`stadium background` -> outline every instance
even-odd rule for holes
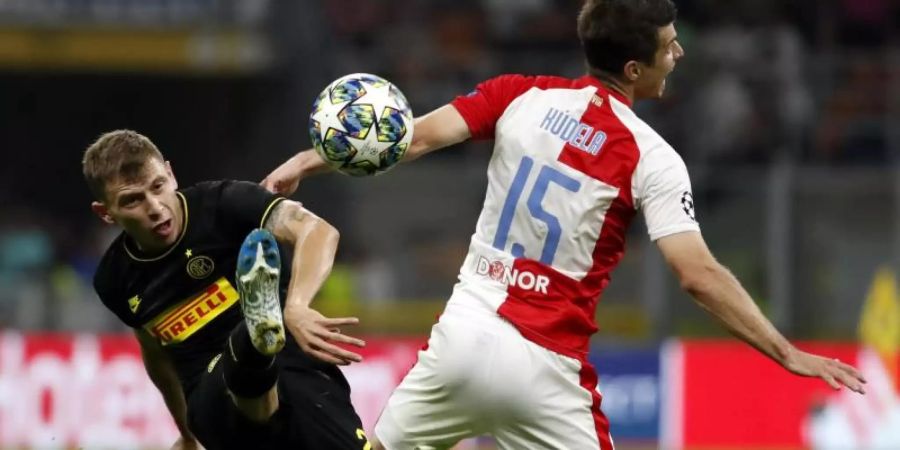
[[[306,127],[310,105],[322,86],[348,72],[373,72],[394,81],[419,113],[424,113],[494,75],[512,72],[577,76],[584,71],[573,27],[580,0],[30,0],[0,0],[0,381],[0,448],[160,448],[170,443],[174,432],[163,406],[144,375],[128,333],[100,304],[89,285],[94,266],[114,232],[92,217],[79,165],[82,150],[103,131],[127,127],[148,134],[171,160],[181,185],[216,177],[258,180],[292,153],[309,145]],[[678,32],[687,54],[669,80],[666,100],[636,105],[637,112],[680,152],[691,170],[698,219],[715,254],[735,272],[780,330],[818,350],[859,364],[871,381],[867,398],[829,392],[821,382],[796,379],[729,338],[681,292],[639,222],[632,227],[629,249],[601,303],[592,358],[600,370],[604,402],[619,448],[900,448],[897,380],[900,310],[895,277],[900,251],[900,5],[894,0],[679,0]],[[408,368],[451,288],[483,199],[490,145],[475,143],[444,151],[371,180],[328,175],[303,182],[295,197],[342,230],[342,241],[334,274],[316,304],[326,313],[359,315],[363,324],[357,333],[372,340],[366,363],[348,370],[361,414],[370,425],[391,387]],[[483,441],[464,444],[468,449],[491,445]]]

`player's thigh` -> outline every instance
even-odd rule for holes
[[[556,450],[560,449],[575,450],[595,450],[599,449],[608,450],[600,446],[600,439],[592,422],[578,415],[564,420],[549,420],[543,423],[531,422],[523,423],[495,430],[493,434],[496,440],[498,448],[502,450],[517,450],[521,449],[538,450]]]
[[[474,372],[478,365],[473,363],[471,349],[466,348],[470,333],[443,317],[441,322],[433,328],[428,348],[419,352],[418,360],[391,395],[375,427],[375,435],[384,448],[390,450],[425,449],[445,449],[451,447],[461,440],[484,432],[483,424],[476,416],[476,406],[471,396],[463,392],[463,386],[470,385],[473,379],[465,375],[465,366]]]
[[[607,419],[600,408],[602,398],[597,388],[597,377],[593,368],[585,362],[557,354],[528,341],[526,351],[531,354],[532,367],[528,379],[528,393],[520,398],[524,401],[513,411],[512,419],[501,423],[492,433],[496,438],[501,449],[597,449],[608,450],[612,449]]]
[[[201,378],[187,400],[188,425],[191,431],[198,439],[206,450],[226,450],[242,448],[250,448],[241,446],[258,445],[262,441],[267,440],[270,433],[268,427],[252,422],[241,414],[229,395],[222,374],[222,364],[213,363],[210,368]]]
[[[288,370],[281,372],[279,380],[279,393],[283,408],[289,412],[287,416],[291,432],[285,437],[295,442],[302,441],[303,446],[296,448],[325,448],[339,450],[360,450],[370,448],[370,443],[362,427],[362,423],[351,402],[350,390],[340,370],[333,366],[325,369]]]
[[[256,449],[271,449],[324,448],[338,450],[362,450],[369,444],[359,418],[350,401],[350,390],[341,372],[334,365],[320,370],[309,368],[281,368],[277,388],[279,399],[279,408],[266,423],[255,423],[246,418],[237,408],[228,393],[222,374],[221,364],[217,364],[204,375],[188,400],[189,427],[207,450]]]

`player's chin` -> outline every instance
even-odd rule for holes
[[[162,243],[164,247],[168,247],[174,244],[178,239],[178,233],[165,237]]]
[[[164,232],[160,233],[159,230],[155,230],[151,229],[150,238],[154,244],[156,246],[164,248],[172,245],[177,241],[179,236],[177,231],[170,225]]]
[[[146,245],[150,249],[160,249],[165,248],[171,245],[174,241],[174,239],[171,243],[168,236],[163,237],[151,232],[146,238],[142,245]]]
[[[656,96],[657,98],[661,98],[664,96],[666,89],[667,82],[665,78],[661,81],[661,82],[657,90],[657,94]]]

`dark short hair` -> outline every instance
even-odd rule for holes
[[[672,0],[586,0],[577,20],[578,34],[590,69],[616,76],[620,76],[626,63],[633,60],[652,65],[654,61],[654,56],[659,46],[658,35],[659,28],[675,22],[677,10]]]
[[[147,162],[152,159],[164,161],[162,154],[149,138],[132,130],[115,130],[103,134],[92,144],[85,151],[82,162],[83,175],[95,199],[104,202],[106,194],[105,189],[107,183],[118,178],[133,179],[140,176]]]

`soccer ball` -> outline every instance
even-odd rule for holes
[[[333,168],[351,176],[364,176],[377,174],[386,171],[400,161],[411,143],[413,132],[413,116],[407,100],[397,87],[383,78],[371,74],[357,73],[339,78],[326,87],[314,102],[309,124],[310,137],[317,153]]]

